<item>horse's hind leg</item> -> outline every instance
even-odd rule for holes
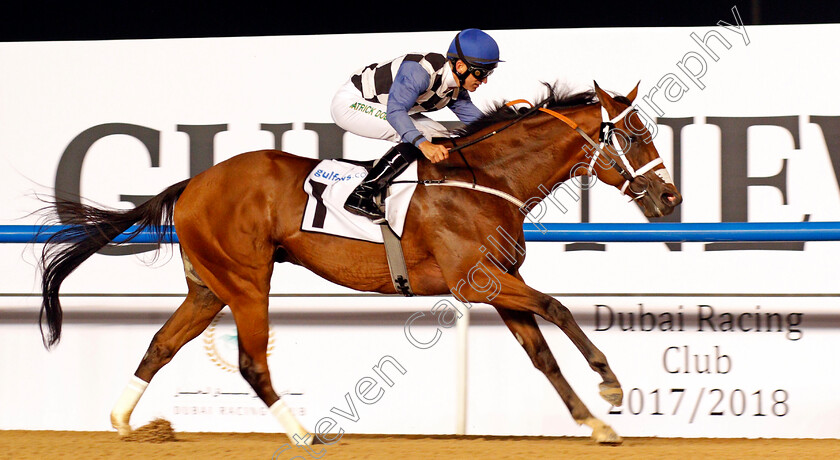
[[[577,424],[584,424],[592,428],[592,438],[599,443],[617,444],[623,441],[611,427],[592,415],[588,409],[579,398],[563,376],[553,355],[538,327],[533,314],[529,312],[509,310],[502,308],[496,308],[505,323],[525,350],[535,367],[545,374],[563,400]]]
[[[123,436],[131,432],[129,421],[132,412],[148,384],[157,372],[172,359],[182,346],[203,332],[225,304],[206,287],[200,285],[188,278],[187,281],[189,290],[186,299],[155,335],[130,382],[118,400],[111,413],[112,426]]]
[[[314,443],[315,439],[298,421],[284,401],[279,398],[272,386],[267,359],[267,350],[269,335],[268,304],[267,291],[264,297],[257,298],[252,294],[242,295],[231,301],[231,308],[237,328],[239,351],[239,361],[240,373],[284,428],[289,439],[298,445],[310,445]]]

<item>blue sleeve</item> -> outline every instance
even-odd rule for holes
[[[483,112],[472,102],[469,94],[466,90],[462,90],[458,98],[449,103],[448,106],[462,123],[468,124],[473,122],[483,116]]]
[[[417,146],[427,139],[418,130],[407,113],[415,105],[419,95],[426,91],[430,83],[430,76],[419,63],[411,61],[404,61],[400,67],[390,89],[387,107],[386,119],[401,137],[402,141],[413,144]]]

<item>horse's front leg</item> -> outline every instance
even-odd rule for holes
[[[541,294],[538,308],[535,312],[547,320],[557,325],[569,338],[583,355],[592,369],[598,373],[603,380],[599,387],[601,397],[614,406],[621,406],[623,398],[623,393],[620,383],[610,367],[605,356],[590,340],[579,326],[568,308],[552,297]]]
[[[456,282],[453,292],[463,301],[488,303],[498,308],[532,313],[538,315],[560,327],[584,356],[591,368],[601,376],[602,382],[599,386],[600,394],[606,401],[615,406],[622,405],[623,393],[619,382],[609,365],[604,354],[591,342],[575,321],[570,311],[557,300],[526,285],[517,272],[510,274],[502,271],[492,264],[476,264],[468,273],[467,279]]]
[[[569,338],[585,358],[592,369],[601,376],[603,382],[599,384],[599,392],[602,398],[614,406],[621,406],[623,401],[623,393],[620,383],[608,364],[606,357],[590,340],[579,326],[568,308],[552,297],[535,290],[526,285],[519,272],[515,271],[511,276],[518,282],[509,287],[523,291],[526,296],[530,296],[534,299],[535,307],[531,311],[558,326]]]
[[[622,440],[611,427],[592,415],[588,409],[576,394],[562,374],[558,365],[548,345],[538,327],[533,313],[496,308],[502,319],[529,356],[534,366],[546,376],[563,400],[577,424],[583,424],[592,428],[592,439],[600,443],[613,444],[621,444]]]

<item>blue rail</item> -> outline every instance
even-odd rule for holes
[[[526,241],[577,242],[720,242],[747,241],[840,241],[840,222],[755,222],[751,223],[552,223],[540,224],[526,223],[524,227]],[[0,225],[0,243],[42,243],[65,226],[15,225]],[[149,243],[156,242],[156,236],[150,232],[143,232],[129,241],[133,243]],[[177,242],[177,236],[170,227],[165,242]],[[124,233],[114,241],[121,243],[128,241],[128,237]]]
[[[771,241],[779,242],[790,241],[840,241],[840,222],[755,222],[753,223],[615,223],[525,224],[526,241],[599,242],[696,242]]]
[[[0,243],[44,243],[59,231],[69,227],[61,225],[42,226],[34,225],[0,225]],[[157,242],[157,237],[153,232],[145,231],[130,239],[130,243],[153,243]],[[177,236],[174,232],[174,228],[168,228],[166,233],[167,237],[164,242],[170,243],[171,242],[177,243]],[[135,227],[131,227],[127,232],[117,237],[114,241],[118,243],[128,242],[129,239],[127,234],[134,230]]]

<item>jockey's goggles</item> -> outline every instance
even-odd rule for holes
[[[480,81],[485,79],[489,77],[494,71],[496,66],[494,65],[491,67],[480,66],[476,66],[472,64],[467,64],[468,68],[467,73],[471,75]]]

